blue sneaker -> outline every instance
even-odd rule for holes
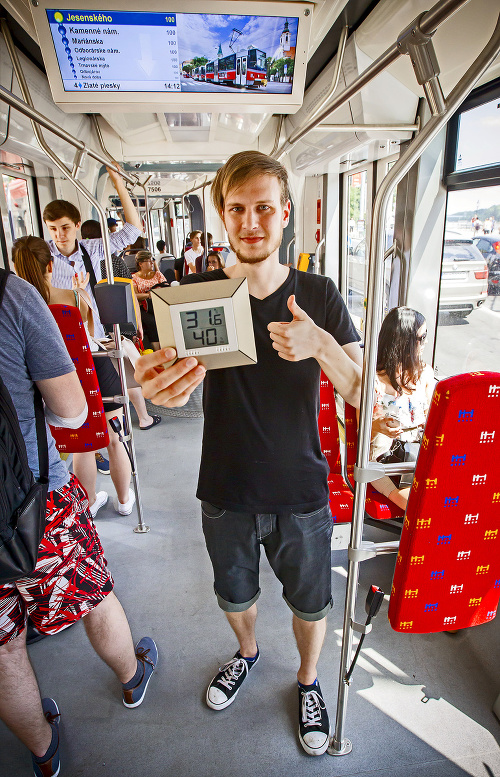
[[[143,673],[141,678],[135,686],[131,688],[126,687],[131,683],[122,684],[123,698],[123,704],[130,709],[139,706],[143,701],[149,682],[158,662],[158,652],[157,647],[153,639],[146,637],[140,640],[136,646],[135,652],[138,662],[138,667],[141,663],[143,667]]]
[[[105,475],[109,475],[110,473],[109,460],[104,457],[100,452],[96,452],[95,457],[96,459],[97,469],[99,473]]]
[[[59,745],[59,735],[60,713],[56,703],[52,698],[46,698],[42,699],[43,712],[53,731],[53,743],[55,734],[55,750],[51,744],[48,752],[53,750],[51,756],[44,761],[41,761],[32,754],[32,762],[35,777],[58,777],[60,770]]]

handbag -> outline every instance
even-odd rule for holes
[[[420,446],[420,442],[407,442],[396,439],[392,442],[391,449],[377,458],[378,463],[398,463],[415,461],[417,460]]]

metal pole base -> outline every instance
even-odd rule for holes
[[[334,748],[334,738],[332,737],[328,748],[327,753],[332,756],[343,756],[351,753],[352,749],[352,742],[347,738],[342,741],[340,750]]]
[[[150,527],[144,524],[139,524],[133,529],[134,533],[147,533],[150,531]]]

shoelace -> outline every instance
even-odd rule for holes
[[[52,713],[46,710],[45,715],[45,716],[49,724],[53,725],[60,717],[60,713]]]
[[[242,659],[233,659],[219,669],[225,674],[216,682],[229,690],[230,690],[237,680],[246,669],[246,662]]]
[[[148,657],[148,653],[150,652],[150,649],[138,648],[136,652],[136,658],[141,661],[149,663],[155,669],[155,665],[152,660]]]
[[[308,691],[303,693],[302,702],[302,722],[305,727],[315,725],[321,723],[322,716],[320,711],[327,708],[321,696],[315,691]]]

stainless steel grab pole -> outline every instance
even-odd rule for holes
[[[375,198],[373,209],[370,248],[362,390],[356,466],[363,469],[368,465],[373,411],[373,391],[376,369],[376,361],[381,308],[383,300],[384,235],[385,216],[392,192],[456,111],[482,75],[500,52],[500,16],[492,36],[476,60],[452,91],[447,99],[445,113],[432,117],[383,180]],[[328,752],[332,755],[347,754],[352,748],[351,743],[344,738],[344,728],[348,690],[345,678],[351,660],[353,623],[355,616],[356,593],[359,574],[359,560],[349,560],[339,682],[336,727]],[[362,537],[366,484],[356,481],[355,489],[352,529],[349,549],[356,550],[360,548]]]

